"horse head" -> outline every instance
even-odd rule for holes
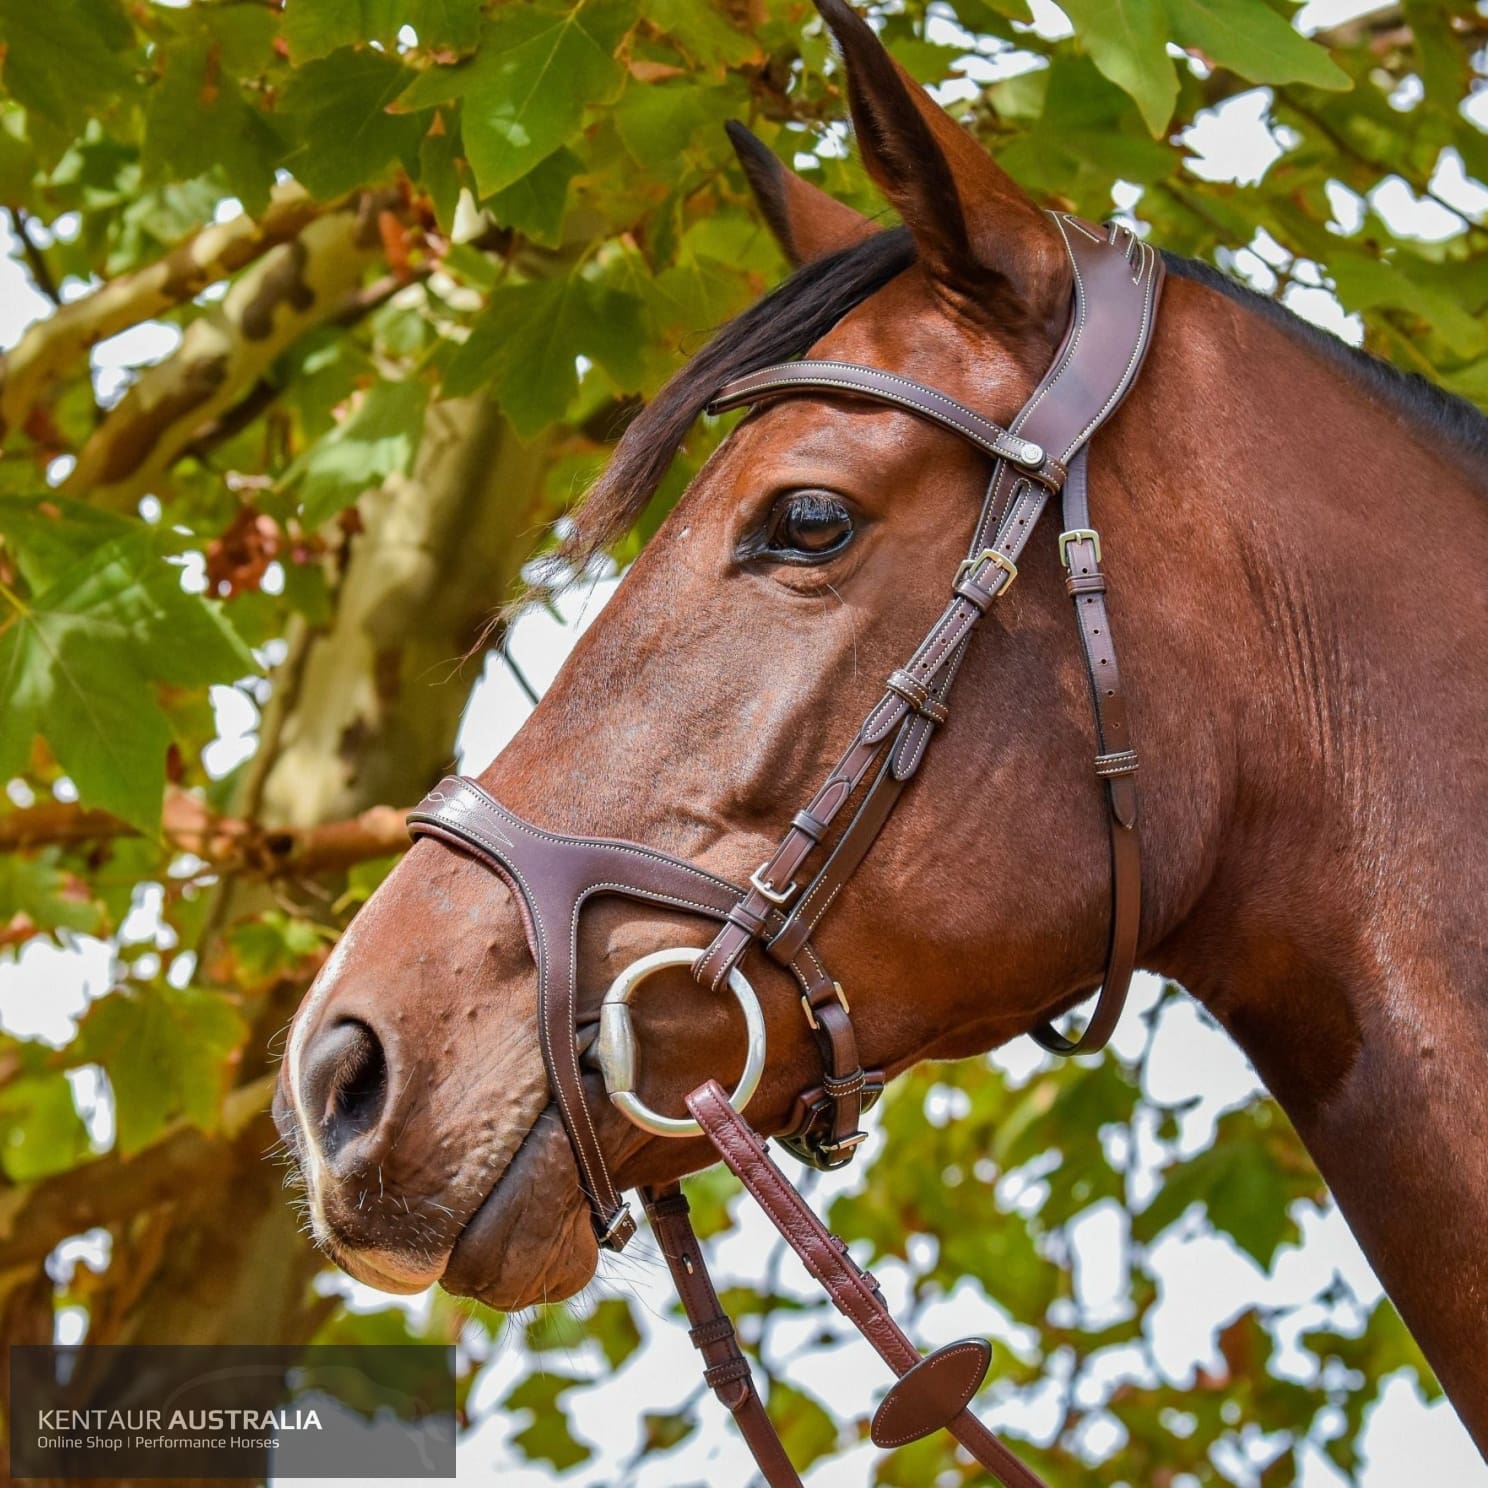
[[[827,393],[762,406],[729,435],[661,526],[536,710],[479,782],[515,812],[546,829],[648,843],[732,882],[746,881],[900,662],[935,618],[987,487],[991,458],[907,412]],[[517,899],[501,879],[437,842],[418,842],[358,915],[298,1011],[276,1105],[306,1172],[315,1231],[342,1265],[375,1286],[415,1290],[435,1280],[506,1309],[570,1294],[587,1282],[597,1261],[587,1204],[541,1059],[533,965]],[[1071,647],[1067,604],[1053,552],[1041,554],[969,652],[959,687],[991,704],[947,721],[930,764],[821,928],[821,952],[850,999],[866,1065],[892,1073],[924,1058],[971,1054],[1010,1039],[1069,1005],[1100,979],[1110,893],[1101,801],[1091,785],[1088,686]],[[869,28],[843,5],[823,4],[846,60],[855,130],[867,169],[905,224],[884,231],[787,170],[743,129],[731,132],[766,219],[798,269],[791,281],[720,335],[633,424],[577,520],[581,543],[600,545],[634,518],[693,420],[727,374],[797,354],[895,370],[1006,424],[1026,401],[1065,334],[1071,267],[1053,222],[950,117],[898,69]],[[637,1004],[647,1103],[670,1112],[705,1074],[727,1081],[741,1065],[739,1022],[726,999],[698,995],[682,970],[658,976]],[[710,928],[674,911],[596,897],[579,920],[577,948],[581,1014],[623,966],[660,947],[708,941]],[[749,961],[764,1007],[770,1059],[749,1114],[764,1130],[780,1129],[817,1059],[797,987],[763,957]],[[610,1111],[596,1085],[588,1103],[617,1183],[657,1182],[705,1164],[705,1144],[648,1137]]]

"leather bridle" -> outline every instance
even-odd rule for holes
[[[1038,1488],[1040,1481],[965,1409],[985,1375],[991,1351],[980,1339],[951,1345],[923,1359],[887,1313],[877,1289],[787,1183],[741,1115],[764,1060],[763,1024],[740,962],[756,944],[794,975],[823,1066],[821,1084],[800,1094],[781,1144],[811,1166],[840,1167],[863,1139],[860,1116],[883,1089],[883,1073],[862,1069],[847,996],[826,970],[810,938],[868,852],[948,714],[948,697],[976,625],[1017,576],[1018,562],[1051,495],[1063,501],[1059,548],[1091,688],[1097,747],[1093,766],[1107,806],[1112,874],[1110,936],[1099,1000],[1083,1035],[1069,1040],[1047,1024],[1033,1031],[1044,1048],[1066,1055],[1102,1048],[1119,1018],[1137,954],[1141,892],[1135,753],[1106,610],[1100,539],[1087,508],[1088,441],[1110,417],[1139,374],[1150,340],[1163,278],[1162,257],[1122,225],[1099,228],[1068,214],[1053,215],[1074,272],[1072,316],[1053,365],[1006,430],[952,398],[888,370],[809,359],[764,368],[727,383],[709,406],[715,413],[796,394],[848,396],[902,408],[958,434],[996,460],[967,557],[956,570],[950,601],[912,656],[889,676],[882,696],[824,782],[744,888],[637,843],[550,833],[521,820],[471,780],[448,777],[410,814],[410,830],[475,858],[510,884],[538,970],[538,1030],[550,1084],[572,1146],[601,1245],[618,1251],[636,1227],[612,1180],[583,1089],[576,964],[579,915],[591,896],[618,895],[722,922],[711,944],[645,956],[615,980],[601,1007],[596,1051],[611,1100],[646,1130],[671,1135],[705,1133],[832,1297],[901,1377],[874,1416],[873,1440],[891,1447],[945,1426],[1009,1488]],[[635,1096],[636,1058],[627,1000],[644,979],[663,965],[684,964],[710,993],[729,986],[744,1006],[750,1027],[750,1061],[732,1101],[710,1080],[687,1097],[692,1120],[657,1116]],[[777,1488],[800,1484],[753,1388],[750,1371],[705,1269],[678,1185],[641,1193],[706,1363],[705,1378],[734,1413],[768,1481]],[[851,817],[827,849],[834,824],[853,800]],[[808,880],[804,869],[823,850],[826,855]]]

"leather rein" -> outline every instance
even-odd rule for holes
[[[1106,966],[1095,1009],[1081,1037],[1071,1040],[1046,1024],[1032,1031],[1041,1046],[1064,1055],[1103,1048],[1119,1018],[1138,952],[1141,879],[1133,741],[1107,616],[1100,536],[1091,524],[1087,484],[1088,441],[1111,416],[1139,374],[1151,337],[1164,274],[1161,256],[1120,224],[1098,227],[1068,214],[1053,214],[1074,271],[1072,316],[1053,365],[1006,430],[944,394],[887,370],[809,359],[764,368],[726,383],[708,407],[715,413],[791,395],[844,395],[897,407],[951,430],[995,459],[968,555],[954,574],[949,603],[910,658],[887,678],[883,694],[810,802],[794,816],[775,850],[742,887],[638,843],[551,833],[518,818],[470,779],[449,776],[409,815],[410,831],[472,857],[507,881],[520,908],[538,976],[538,1030],[549,1082],[571,1143],[601,1246],[619,1251],[636,1229],[610,1175],[583,1087],[576,945],[581,910],[593,895],[618,895],[721,922],[707,949],[680,947],[643,957],[618,976],[603,999],[594,1049],[610,1100],[635,1124],[660,1136],[706,1135],[830,1296],[900,1377],[874,1414],[872,1440],[892,1448],[944,1427],[1007,1488],[1044,1487],[967,1408],[991,1362],[985,1340],[963,1340],[923,1357],[890,1316],[877,1287],[788,1182],[741,1114],[765,1067],[764,1023],[740,962],[755,945],[794,975],[822,1061],[822,1083],[800,1094],[780,1144],[803,1162],[826,1170],[844,1165],[865,1137],[859,1118],[883,1090],[883,1073],[862,1068],[847,995],[826,970],[810,938],[867,853],[924,758],[977,624],[1017,577],[1018,562],[1050,497],[1062,499],[1059,547],[1091,690],[1097,747],[1093,769],[1108,808],[1113,903]],[[682,964],[709,993],[728,987],[743,1007],[749,1041],[745,1068],[732,1097],[709,1079],[686,1098],[691,1119],[662,1116],[641,1103],[629,999],[649,975]],[[771,1488],[800,1488],[706,1269],[679,1184],[641,1191],[704,1362],[706,1382],[730,1408]],[[855,809],[828,849],[834,823],[855,798]]]

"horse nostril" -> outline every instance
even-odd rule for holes
[[[333,1161],[347,1146],[376,1127],[382,1115],[388,1095],[388,1066],[382,1043],[370,1027],[359,1020],[347,1019],[333,1026],[313,1042],[303,1075],[303,1094],[307,1119],[327,1161]]]

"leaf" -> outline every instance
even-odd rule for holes
[[[598,1302],[586,1324],[586,1332],[597,1340],[611,1370],[616,1370],[630,1357],[641,1344],[640,1334],[636,1326],[629,1302],[622,1298],[610,1298]]]
[[[421,440],[429,391],[428,386],[417,378],[399,382],[384,381],[374,384],[348,418],[306,451],[286,476],[285,485],[299,492],[305,525],[315,527],[393,474],[405,474],[410,470]]]
[[[252,656],[214,603],[182,590],[178,568],[162,560],[153,532],[145,531],[109,542],[77,561],[9,620],[0,638],[0,691],[10,702],[0,718],[0,771],[20,772],[34,735],[43,735],[87,803],[108,809],[149,834],[158,831],[169,734],[165,718],[154,702],[154,683],[194,686],[233,680],[258,671]]]
[[[566,1412],[558,1405],[559,1397],[569,1389],[589,1382],[581,1379],[548,1373],[530,1375],[518,1384],[501,1403],[508,1411],[527,1410],[533,1415],[531,1423],[513,1436],[512,1441],[529,1461],[549,1463],[560,1473],[590,1459],[590,1449],[576,1440],[569,1426]]]
[[[90,1155],[92,1150],[85,1124],[77,1112],[70,1083],[63,1071],[39,1071],[6,1080],[0,1087],[0,1166],[11,1181],[18,1183],[32,1182],[75,1167]]]
[[[837,1447],[838,1430],[832,1418],[818,1401],[784,1380],[777,1378],[772,1382],[767,1401],[767,1412],[779,1435],[787,1454],[798,1469],[803,1469]]]
[[[1347,90],[1352,81],[1322,47],[1308,40],[1262,0],[1166,0],[1172,36],[1181,46],[1198,50],[1213,62],[1257,83],[1303,83],[1330,90]]]
[[[624,85],[625,73],[613,53],[634,19],[635,0],[582,0],[568,11],[540,5],[504,6],[487,21],[474,59],[456,66],[431,68],[414,82],[398,101],[406,111],[463,99],[461,129],[470,163],[483,198],[513,184],[575,135],[586,106],[612,101]]]
[[[1488,333],[1483,324],[1464,313],[1461,300],[1441,286],[1429,265],[1417,264],[1415,274],[1407,263],[1341,250],[1329,260],[1328,269],[1341,303],[1350,310],[1371,310],[1385,305],[1402,308],[1426,321],[1455,356],[1471,358],[1488,351]]]
[[[585,356],[600,363],[624,391],[639,387],[643,372],[638,352],[644,340],[639,299],[598,284],[577,271],[564,277],[499,288],[446,369],[444,388],[449,395],[459,396],[489,385],[521,437],[529,438],[563,417],[578,387],[577,356]]]
[[[388,112],[388,107],[405,89],[414,72],[395,58],[373,50],[344,48],[295,70],[284,90],[280,110],[297,124],[303,143],[282,162],[316,197],[329,198],[367,183],[396,157],[416,161],[423,128],[417,119]]]
[[[173,1120],[184,1119],[208,1132],[216,1128],[230,1073],[229,1061],[247,1035],[247,1024],[221,994],[161,983],[136,990],[118,990],[93,1003],[66,1053],[70,1066],[96,1063],[104,1068],[114,1092],[118,1151],[127,1157],[149,1145]]]
[[[289,915],[279,910],[272,910],[233,926],[227,937],[236,958],[240,979],[250,983],[264,982],[272,976],[300,965],[306,958],[324,951],[335,932],[312,921]]]
[[[482,0],[289,0],[284,16],[283,33],[292,61],[297,65],[328,55],[341,47],[377,41],[390,48],[404,26],[413,28],[420,47],[465,52],[472,49],[479,34]]]
[[[1290,1128],[1272,1103],[1264,1101],[1228,1114],[1219,1122],[1212,1147],[1169,1170],[1151,1204],[1133,1220],[1133,1238],[1148,1243],[1197,1203],[1203,1205],[1213,1226],[1230,1237],[1264,1269],[1269,1269],[1279,1245],[1299,1234],[1289,1208],[1297,1197],[1318,1197],[1322,1186]]]
[[[152,84],[147,99],[141,161],[145,182],[153,184],[182,180],[219,171],[227,189],[242,199],[249,212],[258,213],[267,205],[275,168],[287,147],[267,115],[246,101],[234,77],[222,73],[213,42],[205,39],[187,48],[162,49],[165,73]]]
[[[649,25],[665,35],[689,58],[709,68],[737,67],[760,60],[763,54],[759,41],[746,26],[735,25],[726,12],[727,8],[694,0],[647,0],[645,15]]]
[[[137,524],[125,517],[90,504],[50,494],[38,496],[0,496],[0,535],[6,551],[14,556],[21,573],[33,591],[41,589],[78,561],[106,542],[138,530]]]
[[[1084,47],[1101,72],[1135,100],[1152,135],[1161,135],[1170,121],[1178,92],[1178,81],[1172,60],[1166,53],[1168,26],[1163,0],[1062,0],[1062,7],[1075,27]]]
[[[40,931],[63,929],[84,933],[96,931],[102,923],[102,911],[82,880],[59,868],[60,849],[53,847],[29,855],[13,852],[0,858],[0,932],[22,917]]]
[[[558,245],[566,206],[569,182],[582,169],[582,161],[568,148],[560,148],[510,186],[490,197],[486,204],[497,223],[523,233],[534,242],[546,246]]]
[[[0,0],[0,41],[3,45],[5,85],[18,101],[67,131],[80,132],[90,117],[102,112],[109,98],[133,87],[133,79],[120,53],[133,41],[132,29],[113,5],[101,0]]]

